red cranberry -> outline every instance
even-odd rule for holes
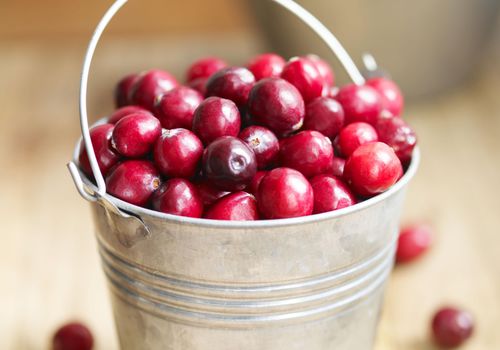
[[[130,95],[130,91],[133,85],[137,80],[140,76],[137,74],[132,74],[125,77],[119,81],[115,88],[115,105],[117,108],[129,105],[130,103],[129,97]]]
[[[375,125],[376,122],[379,115],[382,110],[382,102],[379,94],[372,86],[349,84],[340,89],[336,98],[340,103],[344,110],[347,124],[360,121]]]
[[[379,140],[387,144],[392,147],[403,164],[406,164],[410,162],[412,156],[413,150],[417,143],[417,138],[415,133],[409,125],[405,121],[400,118],[388,117],[380,117],[376,125],[376,129],[379,137]]]
[[[112,145],[118,152],[124,156],[132,158],[136,157],[140,157],[150,152],[155,142],[161,134],[161,125],[159,120],[151,114],[139,112],[131,114],[121,119],[115,126],[112,136]]]
[[[182,128],[191,129],[192,125],[194,112],[203,100],[203,96],[196,90],[186,87],[180,86],[169,91],[157,99],[155,107],[156,114],[160,120],[163,127],[167,129]]]
[[[433,318],[432,323],[432,329],[435,342],[441,347],[446,348],[454,348],[461,345],[472,335],[474,328],[474,320],[469,312],[452,307],[445,307],[438,311]]]
[[[226,191],[222,191],[213,186],[208,180],[202,180],[198,182],[197,181],[196,186],[199,194],[204,206],[207,207],[211,205],[220,198],[230,193]]]
[[[208,80],[206,86],[207,96],[217,96],[231,100],[240,107],[244,106],[247,102],[250,91],[255,83],[255,79],[253,75],[248,69],[241,67],[233,67],[220,70],[211,76]]]
[[[279,77],[282,72],[286,62],[283,57],[273,53],[267,53],[256,56],[252,59],[247,66],[248,68],[253,74],[257,82],[258,81],[265,78],[274,77]]]
[[[240,114],[238,108],[233,101],[227,99],[216,97],[209,97],[201,103],[195,111],[192,126],[193,131],[197,134],[204,143],[207,144],[222,136],[237,136],[239,132],[241,124]]]
[[[343,128],[338,136],[338,147],[340,152],[343,156],[348,157],[361,145],[369,142],[378,141],[377,131],[369,124],[362,122],[357,122],[348,125],[344,128]]]
[[[258,191],[258,189],[263,178],[268,172],[269,171],[257,171],[256,175],[255,175],[246,189],[246,191],[256,196]]]
[[[304,57],[294,57],[285,66],[281,75],[281,77],[291,83],[298,89],[306,103],[313,100],[315,98],[321,96],[325,84],[323,78],[316,67],[316,64],[309,59]]]
[[[208,80],[208,78],[197,78],[197,79],[190,81],[188,84],[189,87],[197,91],[203,96],[207,95],[206,94],[206,84]]]
[[[153,193],[161,184],[159,173],[152,162],[145,160],[128,160],[119,164],[110,172],[106,178],[106,184],[108,193],[131,204],[142,206],[146,204]]]
[[[342,178],[343,176],[345,164],[345,159],[339,157],[335,157],[335,155],[332,159],[331,170],[331,174],[337,177]]]
[[[221,190],[232,191],[236,191],[244,189],[250,182],[256,173],[257,169],[257,164],[255,155],[251,148],[242,141],[234,137],[229,136],[225,136],[219,138],[211,143],[205,150],[203,156],[203,170],[206,178]]]
[[[154,210],[165,213],[170,214],[189,217],[200,218],[203,211],[203,205],[202,200],[195,186],[187,180],[179,178],[175,178],[164,182],[161,186],[153,195],[151,199],[152,207]]]
[[[278,140],[274,133],[265,127],[257,126],[250,126],[239,132],[241,133],[237,136],[252,148],[256,156],[257,162],[258,169],[264,169],[275,159],[279,152],[279,145]]]
[[[403,110],[404,102],[403,96],[398,86],[391,80],[387,78],[381,77],[376,78],[372,78],[365,83],[377,90],[380,96],[382,104],[383,109],[388,111],[394,116],[401,116]]]
[[[353,190],[360,196],[368,197],[383,192],[396,183],[403,173],[402,167],[401,163],[392,149],[392,148],[381,142],[371,142],[359,146],[351,155],[346,162],[344,172],[344,177]]]
[[[155,103],[157,97],[175,88],[178,84],[175,78],[168,72],[160,70],[150,70],[139,77],[131,88],[129,98],[131,103],[141,106],[153,112]]]
[[[99,168],[103,176],[106,176],[109,170],[120,160],[120,156],[111,146],[111,139],[114,127],[112,124],[104,124],[93,127],[90,131],[91,142],[93,146]],[[79,164],[82,169],[88,176],[93,174],[86,149],[83,142],[80,144]]]
[[[130,114],[136,113],[140,113],[151,114],[149,111],[139,106],[131,105],[130,106],[126,106],[118,109],[112,113],[110,117],[108,119],[108,123],[113,124],[115,124],[120,120],[126,116]]]
[[[65,325],[58,329],[53,338],[52,345],[52,350],[90,350],[93,348],[94,340],[92,335],[89,329],[84,325],[80,323],[74,322]]]
[[[326,88],[330,88],[334,86],[335,80],[334,74],[329,64],[318,56],[313,54],[310,54],[306,56],[316,67],[318,71],[323,79]]]
[[[314,200],[312,187],[305,177],[299,172],[293,169],[287,168],[276,168],[268,172],[261,181],[258,191],[257,198],[259,211],[264,218],[269,219],[275,219],[296,217],[310,215],[313,211]]]
[[[154,147],[154,161],[161,173],[166,176],[171,177],[176,177],[189,178],[194,176],[199,167],[200,162],[203,152],[203,145],[197,136],[192,132],[186,129],[178,128],[179,129],[164,130]]]
[[[291,133],[301,128],[304,118],[305,110],[304,101],[298,90],[292,85],[285,80],[278,78],[268,78],[260,81],[253,87],[250,93],[248,104],[248,110],[254,121],[269,128],[279,136]]]
[[[221,220],[243,221],[258,220],[259,218],[255,196],[243,191],[232,193],[221,198],[210,207],[203,216],[208,219]]]
[[[198,60],[192,64],[189,68],[187,72],[187,82],[191,82],[197,79],[204,78],[209,78],[213,74],[222,69],[227,67],[227,63],[223,60],[215,57],[207,57]]]
[[[356,199],[348,187],[338,178],[331,175],[324,174],[313,177],[310,181],[314,195],[314,209],[313,213],[321,213],[344,208],[356,204]]]
[[[428,249],[432,242],[431,228],[425,225],[414,225],[407,227],[400,232],[396,255],[396,263],[404,263],[412,261],[423,254]]]
[[[281,165],[287,167],[295,169],[301,172],[304,176],[309,177],[327,172],[331,168],[331,164],[333,155],[333,148],[330,140],[319,132],[307,130],[282,140],[280,147],[280,157]]]
[[[333,139],[340,131],[344,125],[344,112],[342,106],[336,100],[326,97],[318,97],[309,103],[306,107],[303,129],[308,130],[315,130],[320,132],[325,136]]]

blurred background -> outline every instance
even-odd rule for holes
[[[349,0],[299,0],[334,32],[361,66],[361,53],[370,52],[401,86],[407,98],[405,118],[417,131],[422,152],[422,166],[408,193],[404,222],[428,222],[435,230],[434,244],[430,252],[415,264],[396,268],[387,293],[376,349],[434,349],[428,340],[428,324],[434,310],[444,304],[455,304],[469,309],[477,318],[477,333],[464,349],[498,349],[500,341],[496,326],[500,321],[500,252],[498,184],[500,177],[500,45],[499,0],[424,0],[410,3],[393,0]],[[104,280],[99,264],[88,205],[77,195],[65,166],[79,135],[77,98],[81,65],[88,40],[99,19],[112,2],[108,0],[0,0],[0,211],[2,219],[2,243],[0,247],[1,296],[0,349],[47,349],[54,329],[66,320],[79,319],[89,324],[96,336],[98,349],[116,349],[117,345]],[[168,69],[182,81],[184,71],[193,60],[208,55],[218,55],[236,65],[244,64],[252,55],[272,50],[288,57],[308,53],[318,53],[332,64],[341,84],[348,82],[338,62],[304,26],[269,1],[241,0],[184,1],[136,0],[130,2],[112,23],[97,50],[89,86],[89,115],[95,120],[113,111],[112,91],[115,83],[124,75],[150,68]]]

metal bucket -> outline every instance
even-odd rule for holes
[[[385,283],[392,268],[400,214],[407,185],[417,169],[419,158],[418,150],[414,151],[413,159],[403,178],[386,192],[356,205],[332,212],[297,218],[249,222],[238,222],[185,218],[157,212],[131,205],[107,194],[104,182],[96,162],[88,131],[86,105],[86,91],[90,62],[100,36],[109,21],[126,0],[119,0],[107,12],[94,34],[84,64],[80,102],[82,133],[96,179],[97,187],[75,165],[80,146],[75,149],[74,161],[68,165],[80,195],[91,202],[103,267],[109,282],[115,320],[122,349],[219,350],[326,350],[363,350],[372,348],[381,307]],[[331,33],[325,33],[308,13],[290,0],[273,0],[296,14],[322,36],[328,36],[329,43],[347,66],[351,65]],[[354,66],[350,68],[359,84],[363,79]]]

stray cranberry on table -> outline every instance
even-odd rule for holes
[[[435,343],[442,348],[456,348],[463,344],[466,340],[470,338],[474,330],[474,322],[473,318],[469,312],[453,307],[444,307],[435,314],[432,320],[432,330]]]
[[[88,328],[84,324],[77,322],[73,322],[65,325],[58,329],[54,335],[52,341],[52,350],[91,350],[94,344],[94,340],[92,334]]]
[[[396,263],[406,263],[414,260],[419,257],[428,250],[432,242],[432,230],[429,225],[421,224],[413,224],[402,229],[399,235],[396,256]]]

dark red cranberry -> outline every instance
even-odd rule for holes
[[[220,198],[230,193],[230,192],[220,190],[213,186],[209,181],[203,179],[195,184],[197,188],[198,192],[205,208],[211,205]]]
[[[454,348],[463,344],[473,334],[474,328],[474,322],[473,318],[469,312],[453,307],[446,307],[439,310],[434,316],[432,322],[432,330],[435,342],[441,347],[446,348]]]
[[[272,131],[264,127],[258,126],[249,126],[241,131],[238,137],[253,149],[256,156],[258,169],[265,169],[277,156],[279,152],[279,143],[277,138]]]
[[[253,74],[257,82],[258,81],[265,78],[274,77],[279,77],[282,72],[286,62],[284,58],[276,54],[272,53],[266,53],[257,56],[252,59],[247,66],[247,67]]]
[[[306,56],[316,67],[318,71],[323,79],[326,88],[331,88],[333,87],[335,83],[335,79],[333,71],[328,63],[322,59],[318,56],[313,54],[310,54]]]
[[[114,127],[112,124],[104,124],[93,127],[90,131],[91,142],[93,146],[99,168],[103,176],[106,176],[109,170],[121,159],[120,155],[111,147],[111,139]],[[83,142],[80,145],[79,164],[82,169],[88,176],[93,174],[86,149]]]
[[[259,219],[256,200],[254,196],[244,191],[234,192],[221,198],[212,205],[205,213],[204,218],[218,220],[244,221],[257,220]]]
[[[180,86],[169,91],[157,99],[155,107],[156,116],[159,118],[161,123],[164,128],[169,129],[180,128],[191,129],[192,125],[194,112],[203,100],[203,96],[196,90],[186,87]]]
[[[115,124],[120,120],[126,116],[130,114],[136,113],[140,113],[151,114],[149,111],[139,106],[131,105],[130,106],[126,106],[118,109],[112,113],[110,117],[108,119],[108,123],[113,124]]]
[[[296,217],[309,215],[313,213],[314,199],[312,187],[305,177],[299,172],[293,169],[287,168],[277,168],[268,172],[261,181],[258,191],[257,198],[259,211],[262,216],[267,219],[275,219]]]
[[[137,80],[140,76],[137,74],[132,74],[126,76],[118,82],[115,88],[114,96],[115,98],[115,105],[117,108],[129,105],[131,104],[129,98],[131,89],[133,85]]]
[[[90,350],[93,348],[94,340],[92,334],[88,328],[84,325],[77,322],[73,322],[65,325],[58,329],[53,338],[52,343],[52,350]]]
[[[110,172],[106,178],[106,184],[108,193],[122,200],[134,205],[143,206],[147,203],[154,191],[159,188],[161,183],[160,178],[160,174],[152,162],[145,160],[128,160],[119,164]]]
[[[321,213],[331,211],[348,207],[356,203],[355,197],[347,186],[338,178],[331,175],[323,174],[313,177],[310,181],[314,195],[314,209],[313,213]]]
[[[304,57],[295,57],[288,61],[283,70],[281,77],[289,82],[296,87],[301,94],[305,102],[307,103],[313,100],[313,99],[322,95],[323,89],[325,84],[323,78],[316,67],[316,64],[309,59]]]
[[[400,118],[388,117],[380,117],[376,125],[376,129],[379,137],[379,140],[387,144],[392,147],[403,164],[406,164],[410,162],[412,156],[413,150],[417,143],[417,138],[415,133],[409,125],[405,121]]]
[[[112,145],[121,155],[132,158],[141,157],[150,152],[155,142],[161,134],[161,125],[159,120],[151,114],[140,112],[128,115],[116,123],[112,136]]]
[[[201,197],[195,186],[185,179],[175,178],[164,182],[161,186],[153,195],[151,199],[152,207],[154,210],[165,213],[170,214],[189,217],[200,218],[203,211],[203,205]]]
[[[336,100],[326,97],[319,97],[308,103],[306,107],[303,129],[308,130],[315,130],[320,132],[325,136],[333,139],[340,131],[344,125],[345,118],[343,108]]]
[[[246,189],[246,191],[256,196],[258,192],[258,189],[263,178],[268,172],[269,171],[265,171],[261,170],[262,171],[257,171],[256,175],[255,175]]]
[[[359,195],[365,197],[372,196],[383,192],[396,183],[403,174],[402,165],[391,147],[381,142],[372,142],[361,145],[357,148],[346,161],[344,172],[344,177],[353,190]]]
[[[233,67],[220,70],[211,76],[208,80],[206,86],[206,96],[216,96],[231,100],[239,107],[243,107],[247,102],[250,91],[255,83],[255,79],[252,73],[248,69],[241,67]]]
[[[248,106],[248,111],[255,122],[262,125],[266,126],[279,136],[289,134],[301,128],[303,123],[305,111],[304,101],[298,90],[291,84],[285,80],[278,78],[269,78],[259,81],[252,89],[249,97]]]
[[[418,224],[420,225],[412,225],[401,230],[398,241],[396,256],[396,263],[404,263],[412,261],[423,254],[428,249],[432,242],[432,231],[430,227],[426,225]]]
[[[227,67],[227,63],[223,60],[215,57],[207,57],[198,60],[193,63],[188,69],[186,78],[187,82],[191,82],[197,79],[204,78],[209,78],[213,74],[222,69]]]
[[[195,111],[192,126],[193,131],[199,136],[203,143],[207,145],[216,139],[222,136],[237,136],[240,130],[241,122],[240,114],[238,108],[234,102],[227,99],[216,97],[209,97],[203,101]]]
[[[345,164],[345,159],[339,157],[335,157],[335,155],[332,159],[331,172],[331,174],[337,177],[342,178],[343,176]]]
[[[391,80],[387,78],[381,77],[376,78],[372,78],[365,83],[377,90],[380,96],[382,104],[382,109],[387,110],[394,116],[401,116],[402,112],[403,112],[404,102],[403,96],[398,86]]]
[[[208,180],[221,190],[232,191],[236,191],[244,189],[250,182],[255,175],[257,170],[257,164],[255,155],[252,149],[242,141],[234,137],[229,136],[225,136],[219,138],[211,143],[205,150],[203,156],[203,168],[204,174]]]
[[[206,85],[208,78],[197,78],[197,79],[190,81],[188,84],[189,87],[197,91],[203,96],[207,95],[206,94]]]
[[[203,152],[203,147],[202,143],[194,133],[186,129],[179,128],[177,129],[164,130],[154,147],[154,162],[162,174],[169,177],[174,177],[189,178],[194,176],[199,168],[200,162]]]
[[[157,97],[175,88],[178,84],[175,78],[168,72],[160,70],[150,70],[140,76],[131,88],[129,98],[131,103],[134,104],[139,105],[153,112],[155,103]]]
[[[346,127],[342,129],[338,136],[338,148],[340,152],[344,157],[348,157],[361,145],[369,142],[373,142],[378,140],[377,132],[371,125],[363,122],[356,122],[346,126]]]
[[[307,130],[282,140],[280,147],[280,165],[295,169],[301,172],[304,176],[309,177],[327,172],[331,168],[331,164],[333,156],[333,148],[330,140],[319,132],[315,131]]]
[[[365,122],[375,126],[375,124],[379,115],[382,110],[382,104],[380,95],[372,86],[349,84],[340,89],[336,98],[343,107],[347,124],[355,122]]]

